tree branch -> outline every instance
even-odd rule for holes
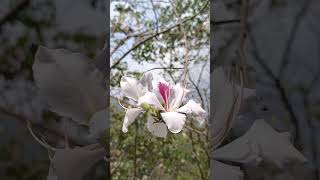
[[[215,21],[211,21],[212,24],[217,26],[218,25],[222,25],[236,23],[240,23],[240,19],[233,19],[231,20],[227,20]]]
[[[200,89],[197,84],[193,81],[189,73],[189,79],[192,84],[196,90],[200,98],[201,102],[201,106],[204,107],[204,100],[200,91]]]
[[[284,69],[285,69],[289,62],[289,56],[291,52],[293,42],[294,42],[298,28],[302,19],[302,18],[305,14],[308,8],[311,3],[311,0],[308,0],[300,10],[297,14],[293,25],[288,38],[284,52],[282,58],[282,60],[279,71],[279,78],[280,78],[284,75],[285,71]]]
[[[155,70],[161,69],[165,70],[176,69],[174,70],[181,69],[185,69],[182,67],[175,67],[177,68],[171,67],[154,67],[156,68],[152,68],[143,72],[144,73],[145,73]]]
[[[261,57],[259,52],[258,51],[257,46],[255,40],[251,34],[252,33],[249,33],[248,32],[249,39],[254,48],[253,47],[252,53],[256,60],[256,61],[263,69],[272,80],[275,86],[280,94],[281,100],[288,112],[291,118],[292,122],[294,126],[294,131],[295,131],[294,135],[295,143],[297,144],[299,141],[299,132],[300,134],[298,127],[298,120],[294,112],[293,107],[290,103],[284,88],[281,82],[272,71],[269,66],[265,63],[266,61]],[[249,27],[248,30],[250,32],[250,29]]]

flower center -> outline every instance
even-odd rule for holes
[[[161,95],[166,111],[170,110],[169,109],[169,105],[168,100],[170,93],[170,89],[169,85],[165,84],[166,83],[159,82],[158,85],[159,94]]]

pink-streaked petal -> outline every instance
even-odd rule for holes
[[[147,92],[146,94],[138,99],[138,103],[139,107],[142,103],[146,103],[149,104],[153,106],[157,109],[160,110],[165,111],[164,107],[161,104],[155,94],[151,92]]]
[[[170,109],[169,108],[169,104],[168,102],[170,94],[170,85],[169,85],[165,83],[159,82],[158,85],[158,91],[160,95],[162,98],[162,100],[164,104],[166,110]]]
[[[161,113],[161,116],[162,118],[165,122],[169,130],[173,133],[178,133],[182,130],[186,120],[186,116],[183,114],[176,112],[167,112],[165,113]]]
[[[132,124],[136,118],[142,111],[142,109],[138,108],[133,108],[131,109],[127,109],[124,120],[122,128],[122,130],[124,133],[128,132],[128,126]]]
[[[150,114],[148,114],[147,129],[154,135],[158,137],[160,137],[165,138],[167,134],[167,128],[166,124],[159,122],[155,122],[153,118]]]
[[[169,86],[170,85],[167,81],[162,78],[160,79],[154,80],[153,79],[151,83],[152,83],[153,90],[155,93],[158,89],[158,85],[160,82]]]
[[[169,86],[169,83],[162,78],[156,80],[152,80],[152,88],[153,86],[152,92],[155,93],[156,96],[160,101],[162,98],[158,90],[158,86],[159,82],[163,83]]]

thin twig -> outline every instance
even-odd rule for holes
[[[198,130],[188,126],[185,126],[186,130],[187,128],[188,130],[200,135],[206,137],[207,138],[208,137],[207,134],[204,133]]]
[[[158,69],[168,70],[175,69],[173,70],[181,69],[185,69],[181,67],[174,68],[176,67],[154,67],[156,68],[152,68],[147,70],[143,72],[143,74],[154,70],[160,70]]]
[[[205,62],[202,67],[199,75],[198,80],[196,85],[199,86],[201,78],[202,78],[202,76],[204,69],[207,65],[208,61],[205,61]]]
[[[200,98],[201,102],[201,106],[204,107],[204,100],[201,93],[199,88],[197,84],[193,81],[189,73],[189,79],[192,84],[196,90]]]

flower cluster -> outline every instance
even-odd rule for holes
[[[130,124],[132,124],[139,114],[143,112],[147,113],[147,129],[154,135],[158,137],[166,137],[167,133],[167,129],[173,133],[178,133],[182,130],[186,120],[186,115],[192,115],[196,116],[196,120],[201,124],[204,123],[204,120],[207,115],[206,111],[202,108],[200,104],[190,99],[186,104],[182,105],[189,90],[185,89],[180,83],[173,85],[171,85],[163,79],[157,80],[153,80],[152,74],[146,74],[139,80],[129,77],[122,77],[120,85],[122,91],[125,96],[132,100],[131,108],[126,108],[126,112],[123,124],[122,131],[126,133]]]

